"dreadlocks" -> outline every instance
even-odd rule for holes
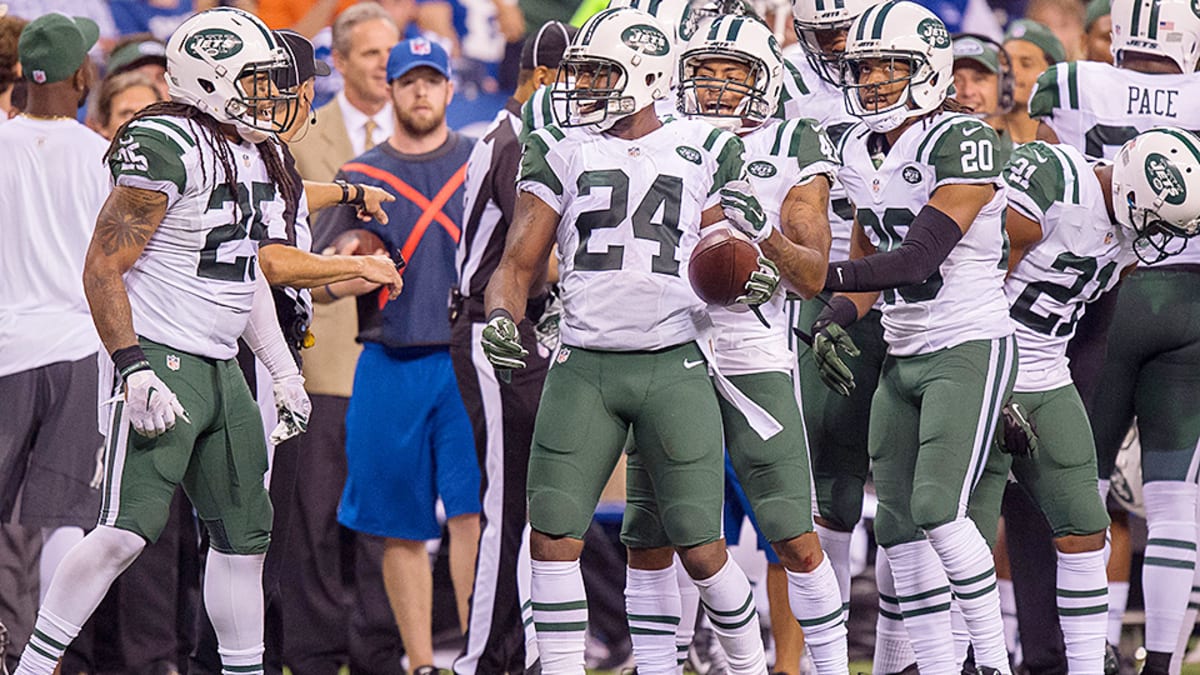
[[[945,98],[937,110],[954,113],[964,113],[969,114],[974,112],[973,108],[960,102],[956,98]]]
[[[237,165],[225,139],[225,133],[220,122],[198,108],[188,104],[172,101],[153,103],[139,111],[118,129],[105,155],[105,162],[109,161],[119,148],[120,142],[130,124],[140,119],[153,116],[168,116],[186,119],[193,128],[199,128],[201,136],[206,143],[196,145],[202,156],[201,161],[202,179],[207,182],[206,164],[203,160],[204,145],[208,146],[223,169],[224,180],[232,195],[238,195],[238,178]],[[276,140],[268,139],[256,144],[267,171],[269,177],[286,204],[293,204],[300,188],[284,166]],[[240,218],[238,200],[234,200],[235,219]]]

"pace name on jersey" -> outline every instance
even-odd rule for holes
[[[698,240],[702,211],[719,203],[719,187],[741,175],[743,143],[732,134],[694,120],[670,120],[648,135],[632,140],[549,125],[528,136],[517,189],[531,192],[560,214],[557,241],[564,313],[561,325],[562,343],[585,348],[620,351],[660,349],[694,340],[708,321],[704,305],[695,295],[686,277],[689,257]]]
[[[1019,349],[1020,366],[1015,390],[1026,392],[1048,391],[1072,382],[1065,350],[1087,305],[1116,284],[1123,269],[1136,262],[1132,238],[1125,229],[1110,223],[1101,183],[1088,160],[1072,146],[1034,142],[1018,147],[1004,172],[1010,206],[1041,226],[1043,238],[1026,252],[1004,283]]]
[[[1006,201],[997,158],[998,138],[994,130],[979,120],[964,114],[941,112],[905,130],[876,169],[868,144],[872,132],[864,125],[852,127],[842,139],[840,178],[856,208],[855,218],[880,253],[899,247],[907,232],[908,226],[939,186],[951,184],[993,184],[998,190],[935,274],[921,284],[883,291],[883,324],[890,353],[899,357],[952,347],[970,340],[999,338],[1011,334],[1007,302],[1001,289],[1006,267],[1007,240],[1002,224]]]
[[[156,115],[130,123],[109,163],[115,185],[157,191],[167,195],[166,215],[125,278],[136,334],[196,355],[225,360],[237,354],[237,340],[245,328],[254,294],[258,244],[265,240],[292,241],[293,236],[283,217],[285,202],[268,176],[256,145],[219,138],[237,166],[237,189],[234,195],[212,148],[197,136],[202,132],[186,119]]]

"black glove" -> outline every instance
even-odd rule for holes
[[[996,441],[1001,451],[1017,457],[1027,457],[1032,455],[1037,451],[1039,443],[1035,425],[1025,409],[1018,403],[1011,400],[1001,408],[1001,424],[997,430]]]

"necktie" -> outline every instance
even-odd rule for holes
[[[365,140],[364,151],[372,149],[376,145],[373,134],[377,128],[377,125],[374,120],[369,118],[365,124]]]

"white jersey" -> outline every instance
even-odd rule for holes
[[[100,346],[82,286],[82,269],[98,213],[111,188],[102,158],[109,142],[74,120],[43,120],[20,116],[0,126],[0,147],[4,158],[0,170],[0,281],[0,377],[58,362],[76,361],[98,352]]]
[[[655,350],[693,341],[708,324],[706,308],[689,285],[687,270],[690,255],[699,238],[701,213],[719,202],[718,188],[741,174],[743,144],[736,136],[695,120],[673,120],[635,141],[582,130],[547,126],[528,135],[517,188],[535,195],[560,214],[557,239],[563,310],[561,333],[563,344],[592,349],[618,351]]]
[[[1122,145],[1140,133],[1158,126],[1172,126],[1195,131],[1200,130],[1200,73],[1176,74],[1146,74],[1096,62],[1074,62],[1054,65],[1039,77],[1029,103],[1031,117],[1038,118],[1057,134],[1059,142],[1074,147],[1093,159],[1111,159]],[[1180,254],[1147,266],[1173,265],[1183,263],[1200,263],[1200,246],[1188,245]]]
[[[845,134],[841,152],[842,166],[839,175],[856,210],[856,220],[880,253],[899,248],[910,224],[939,186],[955,184],[993,184],[998,190],[932,277],[920,284],[883,291],[883,327],[890,354],[898,356],[925,354],[973,340],[994,339],[1013,334],[1003,287],[1006,263],[1003,217],[1007,202],[996,159],[997,136],[993,129],[969,115],[942,112],[915,123],[903,132],[877,169],[867,144],[872,132],[864,125],[855,126]]]
[[[266,241],[294,242],[294,234],[284,221],[284,199],[269,178],[256,145],[219,138],[237,166],[237,195],[227,186],[223,170],[203,130],[186,119],[160,116],[139,119],[128,127],[109,165],[116,185],[159,191],[169,199],[166,215],[125,278],[136,334],[193,355],[229,360],[238,353],[237,340],[245,328],[255,288],[258,246]]]
[[[1022,392],[1048,391],[1072,383],[1065,351],[1079,321],[1087,305],[1118,282],[1121,270],[1138,261],[1133,250],[1133,237],[1118,225],[1110,223],[1101,183],[1087,159],[1072,146],[1033,142],[1017,148],[1003,176],[1009,187],[1009,205],[1041,226],[1043,239],[1028,249],[1005,283],[1018,345],[1019,369],[1015,390]]]
[[[781,209],[789,190],[821,174],[832,179],[837,170],[834,147],[812,120],[797,119],[786,122],[771,120],[741,138],[745,146],[744,160],[747,176],[771,225],[779,229]],[[718,368],[724,375],[737,375],[774,370],[790,374],[795,359],[789,347],[790,328],[785,309],[785,291],[781,286],[771,299],[758,308],[769,326],[765,326],[743,305],[728,307],[711,306],[709,310],[715,329],[715,352]]]

